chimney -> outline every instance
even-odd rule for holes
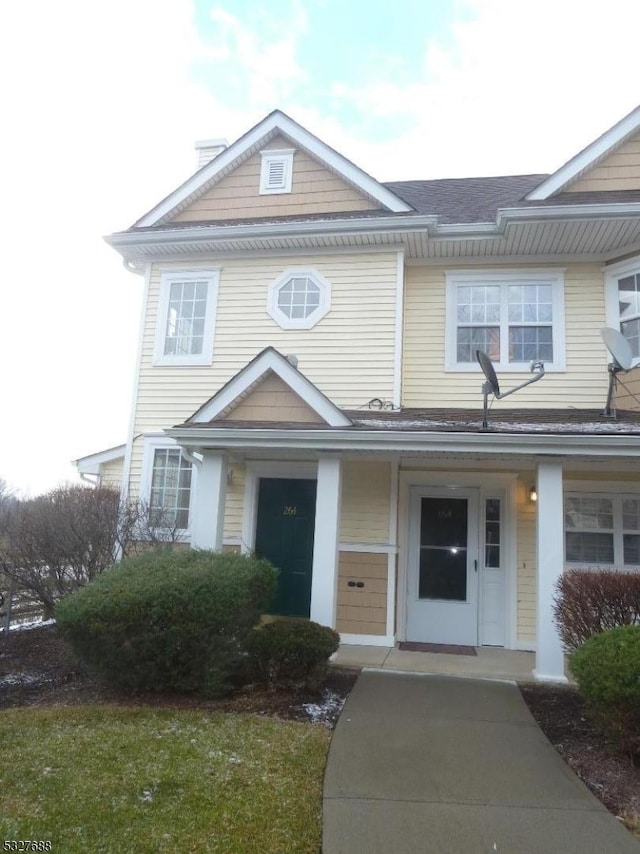
[[[221,153],[225,150],[228,145],[227,139],[222,138],[196,141],[194,146],[197,153],[197,169],[201,168],[210,162]]]

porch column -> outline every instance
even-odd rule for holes
[[[193,512],[191,543],[193,547],[218,551],[222,549],[227,481],[227,457],[222,453],[213,453],[205,452],[203,460],[197,470],[194,499],[192,504]]]
[[[310,616],[313,621],[334,628],[336,623],[336,594],[337,590],[341,487],[341,459],[332,457],[321,457],[318,464],[314,543]]]
[[[536,658],[534,676],[537,681],[557,682],[567,682],[564,672],[564,656],[560,637],[553,619],[553,599],[556,583],[562,574],[564,565],[564,521],[563,498],[563,474],[562,463],[558,461],[544,461],[537,464],[537,529],[536,533],[537,553],[537,617]]]

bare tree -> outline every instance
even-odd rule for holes
[[[86,584],[113,565],[122,556],[177,541],[179,533],[169,511],[152,513],[144,502],[137,500],[122,502],[118,491],[107,488],[91,488],[73,485],[60,487],[36,498],[14,502],[0,510],[0,568],[28,598],[42,608],[45,618],[52,616],[57,601],[66,594]]]

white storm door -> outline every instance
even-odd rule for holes
[[[407,640],[428,643],[469,645],[476,646],[478,642],[478,566],[479,560],[478,491],[471,489],[417,489],[412,492],[410,503],[410,530],[407,617]]]

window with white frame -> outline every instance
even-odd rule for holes
[[[567,564],[578,564],[584,566],[594,566],[601,565],[640,568],[640,496],[612,494],[590,494],[576,493],[566,495],[564,504],[565,520],[565,556]]]
[[[564,340],[564,278],[561,271],[455,271],[446,273],[447,293],[445,364],[446,370],[468,370],[477,368],[476,350],[484,350],[499,370],[528,370],[532,361],[543,361],[548,370],[565,370]]]
[[[153,457],[149,498],[150,523],[153,527],[185,529],[189,528],[189,512],[191,493],[192,467],[182,456],[179,448],[173,447],[157,448],[153,449]]]
[[[292,189],[293,163],[294,149],[283,149],[279,150],[271,149],[269,150],[261,151],[261,170],[259,191],[261,195],[290,193]]]
[[[316,325],[330,309],[331,289],[329,282],[314,270],[288,270],[271,284],[269,289],[267,309],[272,318],[284,329],[308,329]]]
[[[200,365],[211,364],[213,357],[213,344],[219,270],[164,272],[161,277],[154,355],[154,365]]]
[[[607,317],[608,325],[619,329],[630,345],[634,357],[640,357],[640,257],[614,266],[607,271],[607,300],[608,304]]]

